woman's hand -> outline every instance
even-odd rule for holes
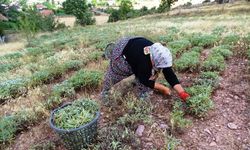
[[[191,96],[186,92],[185,91],[180,84],[176,84],[174,87],[174,88],[178,93],[180,98],[185,102],[186,102],[186,100]]]
[[[187,100],[190,96],[189,94],[184,91],[180,93],[179,94],[180,97],[185,103]]]
[[[171,90],[165,86],[159,83],[155,83],[154,89],[159,91],[164,95],[170,95],[171,94]]]

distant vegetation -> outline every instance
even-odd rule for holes
[[[92,12],[91,12],[86,0],[65,0],[67,1],[63,2],[63,10],[64,10],[66,14],[70,14],[75,16],[77,19],[77,23],[81,25],[90,25],[95,23],[95,19],[93,19],[93,15]]]
[[[119,3],[119,9],[112,9],[112,8],[107,11],[111,14],[110,15],[108,22],[114,22],[120,20],[124,20],[129,18],[133,18],[150,14],[157,13],[162,13],[170,10],[171,6],[174,2],[174,0],[161,0],[161,3],[159,7],[158,8],[152,7],[154,8],[149,9],[145,6],[138,10],[135,10],[131,1],[129,0],[120,0]]]

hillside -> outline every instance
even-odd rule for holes
[[[250,149],[250,139],[249,135],[250,125],[250,103],[249,99],[250,93],[249,77],[250,39],[250,4],[244,1],[239,1],[233,4],[211,5],[188,9],[176,9],[168,13],[151,15],[119,22],[72,28],[44,34],[32,40],[30,44],[22,50],[9,53],[0,57],[0,117],[0,149],[13,150],[42,149],[48,149],[65,150],[64,146],[57,135],[53,132],[48,123],[50,112],[63,104],[81,98],[90,98],[98,102],[101,108],[101,117],[99,123],[99,135],[96,142],[89,149],[143,149],[147,150],[158,149],[201,150],[221,149],[225,150]],[[136,98],[136,92],[130,79],[115,86],[107,106],[102,104],[100,98],[100,92],[102,87],[103,77],[109,63],[103,56],[105,46],[123,36],[139,36],[143,36],[155,42],[160,42],[170,48],[174,58],[173,67],[182,84],[191,94],[190,107],[185,114],[178,113],[176,102],[180,101],[176,93],[172,90],[173,95],[166,97],[156,92],[149,101],[142,101]],[[135,133],[139,125],[146,127],[140,136]],[[167,85],[162,75],[158,81]],[[185,121],[190,120],[191,124]]]

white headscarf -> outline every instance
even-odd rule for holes
[[[149,46],[152,62],[153,60],[153,68],[157,70],[160,69],[168,67],[171,67],[172,65],[172,55],[169,49],[165,47],[160,43],[156,43],[154,44],[150,46]]]
[[[172,65],[172,55],[169,49],[165,47],[161,44],[160,43],[156,43],[152,45],[144,48],[144,53],[145,55],[150,54],[151,59],[152,63],[152,76],[148,79],[152,80],[156,80],[158,78],[158,74],[161,70],[162,69],[167,67],[171,67]]]

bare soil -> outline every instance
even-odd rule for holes
[[[220,82],[220,86],[214,93],[213,97],[214,105],[214,109],[209,112],[207,116],[198,120],[193,119],[193,126],[185,131],[183,134],[176,136],[182,141],[178,149],[183,150],[200,150],[198,149],[207,150],[215,149],[218,150],[250,150],[250,123],[249,96],[250,86],[247,78],[247,60],[243,59],[236,59],[238,58],[230,60]],[[229,128],[229,123],[233,123],[235,126],[234,130]]]

